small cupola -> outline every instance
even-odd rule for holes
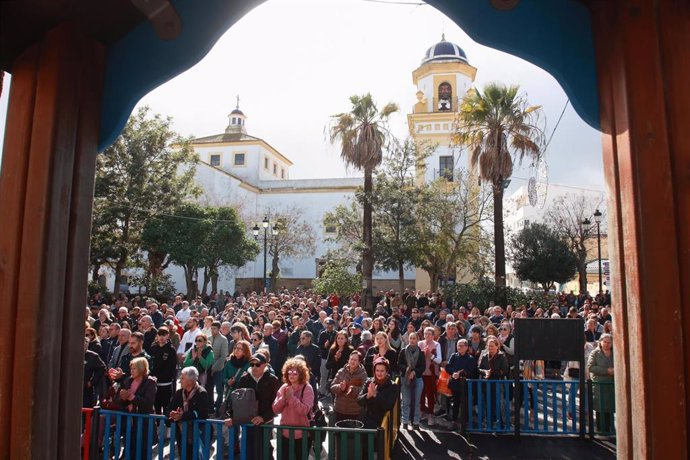
[[[246,134],[246,130],[245,123],[246,117],[244,113],[240,110],[239,105],[239,94],[237,97],[236,107],[228,116],[228,125],[226,128],[226,133],[242,133]]]

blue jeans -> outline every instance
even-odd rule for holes
[[[420,423],[421,415],[420,403],[422,392],[424,387],[422,377],[410,381],[406,379],[403,379],[402,388],[402,409],[401,416],[403,424],[412,422],[412,423],[417,425]]]

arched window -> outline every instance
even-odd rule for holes
[[[452,87],[449,82],[444,82],[439,85],[438,90],[438,105],[437,109],[440,111],[448,111],[452,110]]]

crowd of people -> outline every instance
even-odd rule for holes
[[[357,419],[366,428],[376,428],[400,396],[403,428],[417,431],[424,420],[428,428],[439,424],[455,430],[467,415],[466,379],[508,380],[518,372],[525,378],[579,380],[579,362],[514,362],[514,318],[584,318],[586,377],[598,382],[613,382],[612,328],[608,292],[595,297],[563,293],[547,305],[539,306],[536,301],[518,306],[491,304],[482,310],[470,302],[462,304],[437,293],[412,291],[380,293],[370,314],[361,307],[359,297],[322,296],[309,291],[280,291],[276,293],[221,293],[187,300],[181,294],[165,303],[137,296],[108,299],[98,293],[90,299],[86,312],[83,407],[96,406],[138,414],[160,414],[175,422],[211,418],[224,420],[225,425],[250,424],[254,426],[271,423],[280,415],[280,424],[299,427]],[[609,390],[598,391],[594,401],[598,425],[611,427],[613,411],[613,384]],[[233,396],[249,389],[257,403],[249,419]],[[247,435],[250,454],[261,454],[261,441],[250,428]],[[302,442],[282,443],[284,459],[292,445],[300,459]],[[568,418],[574,414],[576,385],[571,385]],[[178,444],[192,458],[192,442],[181,440],[178,429]],[[331,410],[320,417],[325,402]],[[293,432],[298,440],[308,432]],[[231,446],[237,440],[224,440]]]

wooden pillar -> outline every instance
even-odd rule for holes
[[[42,458],[79,459],[80,411],[82,399],[83,342],[91,217],[105,48],[79,33],[75,26],[63,25],[47,33],[42,41],[26,51],[14,62],[0,184],[0,291],[2,295],[2,314],[0,324],[0,450],[2,458]]]
[[[690,62],[690,2],[678,0],[588,0],[592,12],[599,79],[605,170],[609,195],[609,246],[614,276],[613,297],[615,369],[618,434],[617,438],[618,458],[689,459],[690,394],[690,225]]]

